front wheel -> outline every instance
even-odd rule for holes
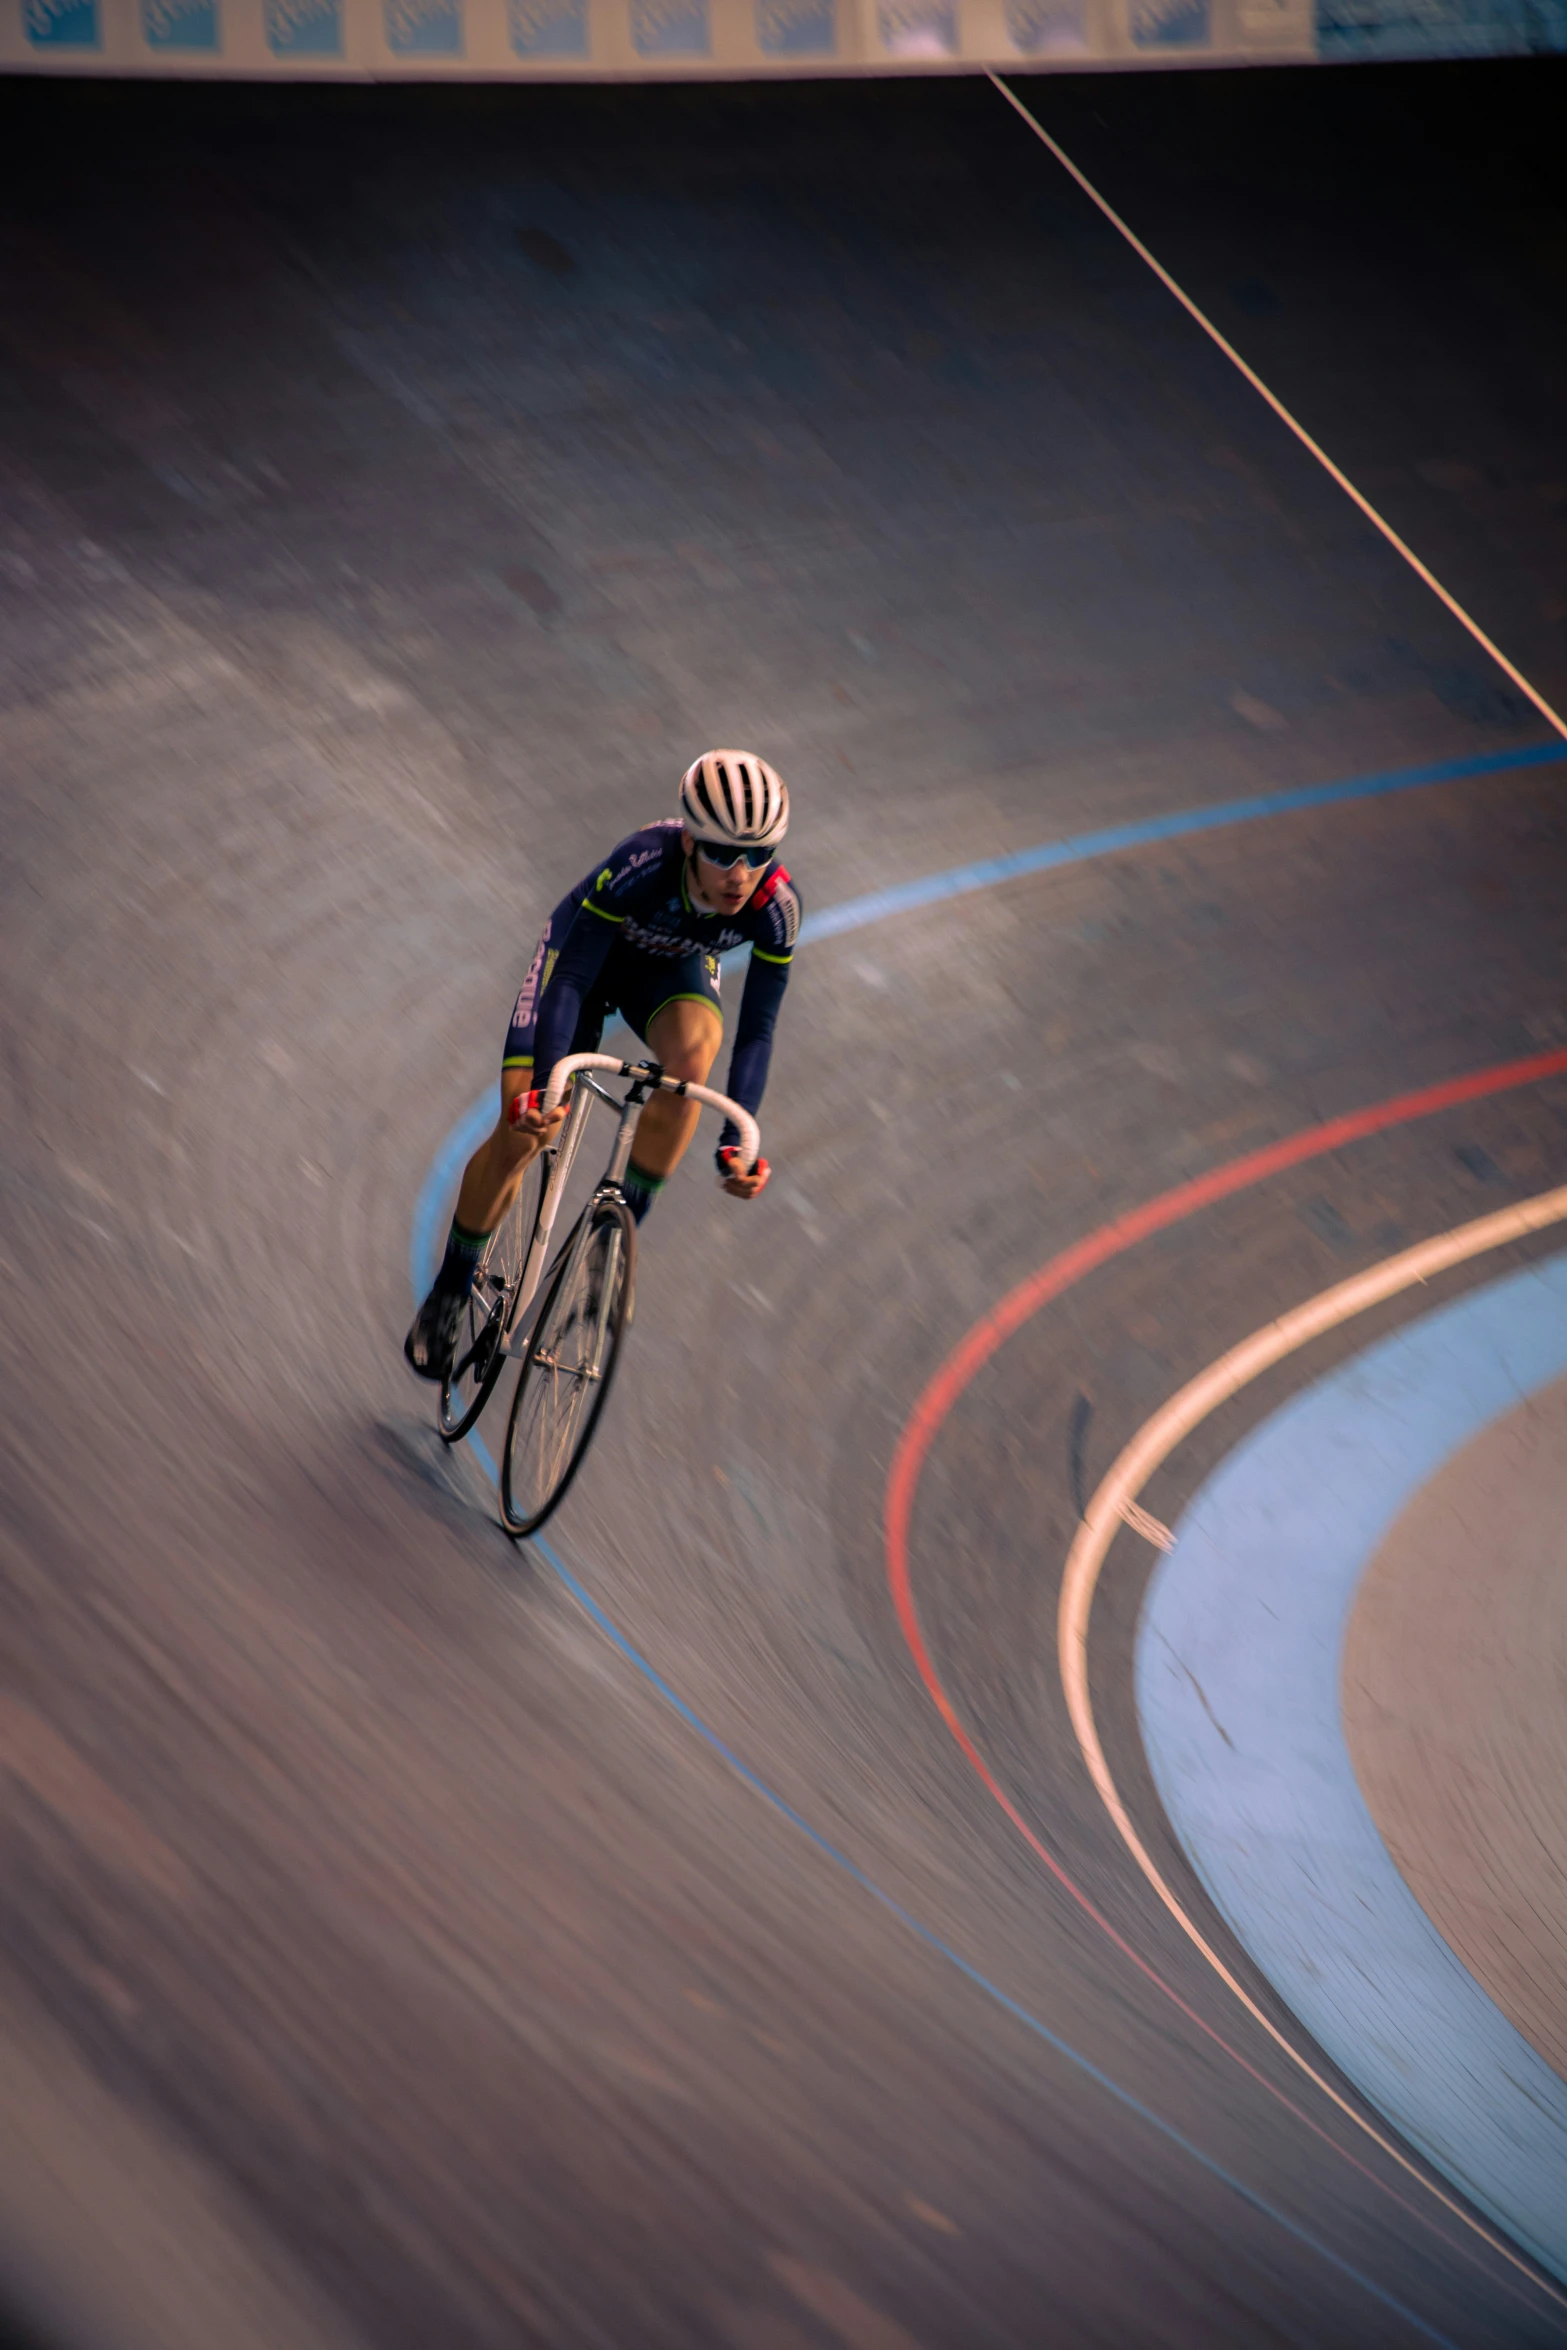
[[[564,1497],[586,1451],[606,1399],[632,1303],[637,1228],[623,1200],[610,1198],[589,1206],[586,1230],[570,1243],[529,1338],[513,1402],[501,1463],[500,1498],[504,1527],[515,1539],[537,1532]]]

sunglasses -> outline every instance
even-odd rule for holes
[[[696,854],[715,867],[728,871],[741,864],[756,868],[764,867],[771,859],[774,853],[773,849],[750,846],[732,846],[697,840],[694,845]]]

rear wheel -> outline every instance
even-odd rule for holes
[[[550,1164],[548,1153],[538,1152],[526,1170],[518,1196],[495,1231],[483,1257],[464,1313],[451,1372],[441,1385],[437,1405],[438,1432],[447,1443],[455,1443],[468,1434],[484,1408],[505,1363],[504,1339],[519,1289],[528,1249],[531,1243],[541,1188]]]
[[[569,1244],[529,1339],[513,1403],[501,1465],[500,1494],[502,1521],[513,1538],[536,1532],[565,1495],[587,1449],[608,1392],[633,1301],[636,1224],[622,1200],[611,1198],[589,1207],[587,1230]]]

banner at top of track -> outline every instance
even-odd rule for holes
[[[530,79],[609,77],[649,79],[1055,67],[1505,54],[1567,49],[1567,0],[0,0],[0,71],[291,78]]]

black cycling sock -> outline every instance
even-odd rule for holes
[[[478,1263],[490,1234],[469,1232],[453,1218],[442,1264],[437,1277],[437,1285],[462,1297],[468,1296],[472,1290]]]
[[[623,1185],[625,1198],[635,1221],[639,1226],[659,1193],[664,1187],[666,1179],[638,1167],[633,1160],[628,1166]]]

